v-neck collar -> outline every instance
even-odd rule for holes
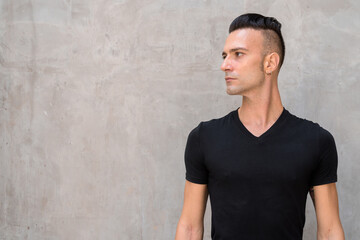
[[[273,134],[282,124],[284,121],[285,123],[286,118],[289,114],[288,110],[283,107],[283,111],[282,112],[278,118],[270,128],[261,135],[260,136],[256,136],[251,133],[243,124],[240,119],[238,115],[238,110],[240,107],[237,108],[237,109],[233,111],[233,114],[232,114],[235,121],[235,123],[239,128],[249,139],[250,140],[256,143],[259,143],[264,141],[268,136]]]

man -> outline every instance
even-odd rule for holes
[[[222,118],[203,121],[189,133],[185,151],[186,179],[183,210],[176,231],[176,240],[194,240],[203,239],[203,220],[208,194],[210,198],[212,214],[211,233],[212,239],[232,240],[236,239],[297,240],[302,239],[305,216],[305,209],[307,194],[310,190],[317,217],[317,239],[327,239],[340,240],[345,238],[339,216],[338,201],[336,186],[338,158],[334,139],[331,133],[312,121],[297,117],[283,107],[278,89],[277,80],[280,68],[284,59],[285,48],[280,29],[281,25],[275,18],[267,17],[257,14],[244,14],[235,19],[231,24],[222,55],[224,60],[221,67],[224,72],[228,95],[243,95],[242,105]]]

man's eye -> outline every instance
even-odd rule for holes
[[[242,53],[240,52],[236,52],[235,55],[238,56],[242,55]]]
[[[222,55],[222,58],[225,59],[226,57],[226,55]]]

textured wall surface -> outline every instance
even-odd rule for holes
[[[187,134],[201,121],[223,116],[241,105],[241,96],[226,96],[223,74],[220,70],[222,48],[227,35],[228,26],[235,17],[246,12],[257,12],[276,17],[281,23],[287,49],[284,65],[278,79],[283,105],[295,115],[315,121],[332,133],[335,138],[339,155],[338,186],[341,219],[348,239],[359,239],[360,193],[360,162],[357,154],[360,131],[360,85],[359,78],[360,6],[358,0],[297,1],[237,0],[226,1],[214,0],[153,0],[0,0],[0,239],[173,239],[182,207],[185,170],[183,158]],[[316,229],[315,213],[309,197],[304,239],[315,239]],[[205,240],[210,238],[210,207],[208,203],[205,224]]]

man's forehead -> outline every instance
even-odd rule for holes
[[[245,29],[239,29],[234,31],[229,34],[226,40],[224,47],[224,51],[226,52],[236,48],[244,48],[250,50],[254,48],[254,47],[257,48],[262,45],[263,41],[263,36],[261,30],[257,30],[248,28],[243,28]]]

